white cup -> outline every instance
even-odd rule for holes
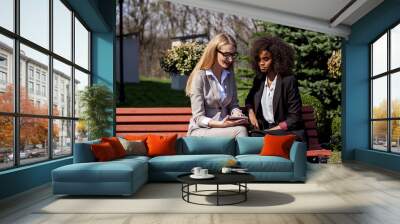
[[[200,172],[200,176],[207,176],[208,174],[208,169],[201,169]]]
[[[191,172],[195,175],[197,175],[198,176],[202,174],[200,173],[202,169],[202,167],[194,167],[195,168],[192,168]]]
[[[221,172],[224,173],[229,173],[233,170],[231,168],[227,167],[222,167],[222,168]]]

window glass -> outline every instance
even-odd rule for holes
[[[75,142],[83,142],[88,140],[88,130],[86,122],[83,120],[77,120],[79,121],[75,121]]]
[[[400,24],[391,30],[391,69],[399,68],[400,66]]]
[[[372,113],[373,111],[372,118],[376,119],[377,118],[387,118],[387,77],[385,76],[373,80],[373,84],[372,99],[373,103],[372,104],[373,106]]]
[[[71,66],[65,64],[55,59],[53,61],[53,115],[65,117],[72,117],[72,90],[71,85],[72,83]],[[61,109],[64,108],[64,110]]]
[[[49,159],[48,152],[48,119],[43,118],[21,117],[20,120],[20,153],[19,151],[20,157],[20,163],[23,164],[34,163],[40,161]]]
[[[79,20],[75,17],[75,63],[84,68],[88,70],[89,70],[89,33]]]
[[[0,126],[1,124],[0,133],[0,170],[8,168],[13,166],[14,162],[14,158],[13,149],[14,148],[13,141],[14,134],[13,129],[14,131],[13,121],[13,117],[9,116],[1,116],[0,114]]]
[[[373,43],[372,47],[373,53],[372,60],[373,76],[380,74],[387,71],[387,34],[386,34],[381,37],[375,42]]]
[[[14,83],[13,62],[13,43],[12,39],[6,37],[0,34],[0,112],[14,112]]]
[[[72,153],[72,122],[71,120],[67,120],[55,119],[57,120],[53,120],[53,136],[52,134],[53,140],[53,157],[59,157],[69,155],[73,154]]]
[[[72,41],[71,43],[72,35],[72,12],[59,0],[53,0],[53,39],[54,37],[53,44],[53,51],[66,59],[71,60],[71,55]]]
[[[392,121],[391,122],[391,152],[400,153],[400,120],[394,120]]]
[[[49,0],[34,0],[36,1],[28,0],[20,0],[20,32],[22,36],[31,41],[47,49],[48,49],[49,43]]]
[[[11,31],[14,31],[13,25],[14,26],[13,20],[14,16],[14,5],[13,7],[14,1],[12,0],[0,0],[0,26],[7,29]]]
[[[22,44],[21,43],[20,60],[20,107],[21,113],[28,114],[33,114],[48,115],[48,106],[49,102],[48,91],[48,56],[33,49]],[[28,78],[28,74],[26,73],[27,69],[32,66],[35,71],[35,89],[34,94],[29,94],[28,90],[29,86],[26,86]],[[37,103],[32,105],[31,100],[35,101]],[[42,77],[46,78],[44,81]]]
[[[400,118],[400,93],[399,89],[400,85],[400,72],[396,73],[391,75],[391,89],[390,87],[391,93],[391,117],[394,118]]]
[[[89,85],[89,75],[77,69],[75,69],[75,117],[80,117],[81,113],[80,100],[80,95],[83,90]]]
[[[372,131],[373,149],[384,151],[387,151],[387,121],[373,121],[372,124]]]

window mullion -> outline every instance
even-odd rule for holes
[[[71,34],[72,35],[71,42],[71,57],[73,66],[71,68],[71,88],[72,94],[71,98],[72,102],[71,109],[71,117],[75,118],[75,23],[74,19],[75,17],[75,13],[76,12],[72,11],[71,20],[72,25]],[[74,154],[75,132],[76,121],[72,120],[71,144],[72,155]]]
[[[392,117],[391,114],[391,73],[389,72],[387,76],[387,85],[388,93],[387,91],[388,103],[387,107],[388,113],[388,119],[389,117],[387,130],[388,140],[388,152],[391,152],[391,141],[392,143],[391,136],[392,122],[390,118]],[[387,71],[390,71],[391,59],[390,55],[391,51],[391,33],[390,28],[387,33],[388,38],[387,39],[387,47],[388,45],[387,56],[388,60],[387,61]]]
[[[20,99],[20,43],[17,37],[14,41],[14,61],[13,65],[14,75],[14,114],[15,112],[14,119],[14,136],[13,134],[14,142],[14,166],[19,166],[20,162],[20,155],[19,150],[20,140],[19,135],[20,137],[20,119],[18,115],[20,112],[20,107],[19,103]],[[19,35],[20,29],[20,22],[19,15],[20,1],[16,0],[14,2],[14,29],[17,35]]]
[[[48,81],[49,85],[48,86],[49,109],[48,111],[49,115],[48,124],[48,145],[49,159],[53,159],[53,120],[52,118],[53,114],[53,94],[51,94],[53,89],[53,59],[52,55],[49,55],[49,62]],[[53,0],[49,0],[49,48],[50,52],[53,52]]]

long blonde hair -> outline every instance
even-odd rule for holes
[[[207,45],[200,59],[191,73],[188,79],[186,87],[186,94],[188,97],[191,93],[192,81],[197,74],[198,76],[199,70],[207,69],[210,69],[216,61],[217,51],[221,46],[229,44],[234,46],[235,48],[237,47],[236,42],[232,36],[226,33],[220,33],[210,40],[210,41]],[[230,68],[231,70],[233,66],[233,62]]]

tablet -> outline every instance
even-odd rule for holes
[[[246,116],[229,116],[228,119],[231,120],[237,120],[246,119],[247,121],[248,117]]]

